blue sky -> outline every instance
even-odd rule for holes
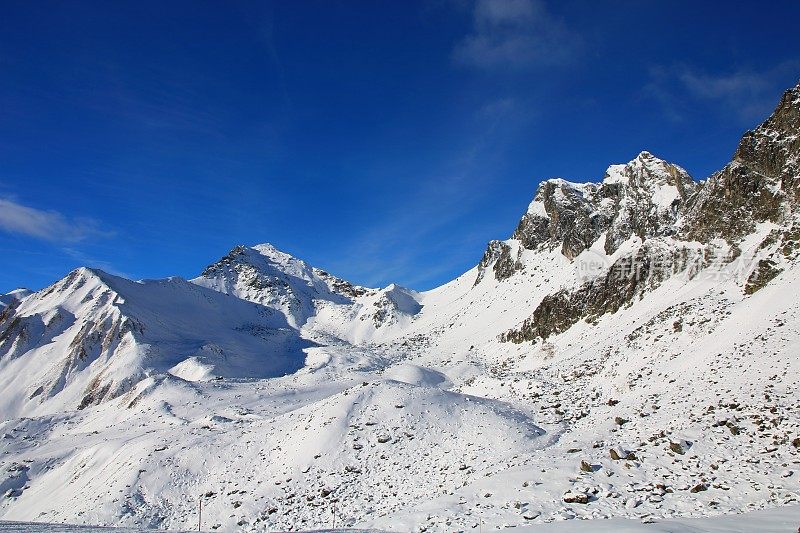
[[[8,2],[0,21],[0,292],[20,286],[42,288],[81,264],[136,278],[193,276],[237,244],[269,243],[361,285],[382,286],[392,282],[427,290],[460,274],[478,262],[488,240],[509,236],[541,180],[558,175],[574,181],[599,180],[608,164],[630,161],[643,148],[685,167],[698,180],[727,163],[741,134],[769,114],[783,90],[800,80],[799,2],[606,2],[521,0],[390,2],[189,2]]]

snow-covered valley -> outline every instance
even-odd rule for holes
[[[476,531],[516,527],[570,532],[579,519],[629,519],[702,528],[692,519],[758,511],[746,525],[769,531],[800,515],[800,188],[800,85],[786,92],[773,116],[745,135],[730,164],[701,183],[681,169],[644,151],[626,165],[612,165],[598,183],[577,184],[558,179],[544,181],[511,239],[491,242],[478,265],[446,285],[423,293],[394,285],[381,289],[356,286],[267,245],[237,247],[194,279],[131,281],[91,269],[79,269],[39,292],[16,291],[0,297],[0,520],[177,529],[202,528],[221,531],[344,528],[407,531]],[[724,531],[727,517],[709,525]]]

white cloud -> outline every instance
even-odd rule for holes
[[[668,67],[661,66],[652,68],[650,72],[650,81],[645,87],[645,92],[661,103],[667,116],[675,120],[681,120],[693,111],[689,108],[691,102],[703,102],[716,103],[724,106],[726,112],[738,117],[741,122],[749,124],[766,117],[774,107],[781,92],[796,81],[796,73],[800,65],[799,61],[788,61],[761,70],[743,69],[725,73],[711,73],[683,65]]]
[[[466,66],[490,69],[501,68],[522,68],[559,65],[567,62],[573,58],[579,46],[579,38],[567,29],[564,23],[550,14],[541,0],[477,0],[474,5],[473,14],[473,32],[457,44],[453,52],[453,57],[456,62]]]
[[[699,97],[706,98],[738,98],[756,95],[769,88],[770,84],[763,75],[750,72],[738,72],[728,75],[714,76],[685,69],[678,74],[679,79],[687,90]]]
[[[109,234],[98,229],[97,223],[90,219],[81,218],[71,219],[56,211],[46,211],[26,206],[5,198],[0,198],[0,230],[10,233],[20,234],[54,242],[72,243],[81,241],[91,236],[100,236]]]

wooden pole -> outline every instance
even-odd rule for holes
[[[198,531],[201,531],[202,511],[202,495],[201,495],[198,501],[199,502],[198,523]]]

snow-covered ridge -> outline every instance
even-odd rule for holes
[[[19,288],[9,292],[5,294],[0,295],[0,309],[17,302],[21,301],[32,293],[29,289],[23,288]]]
[[[0,325],[0,415],[5,416],[88,407],[125,394],[147,375],[172,372],[186,379],[208,379],[212,377],[262,377],[279,375],[296,370],[303,364],[302,346],[307,346],[288,325],[284,316],[271,309],[189,283],[180,278],[134,282],[93,269],[79,268],[52,286],[31,295],[3,315]]]
[[[683,169],[644,152],[625,165],[613,165],[597,183],[577,184],[558,179],[545,181],[511,239],[492,241],[478,265],[441,287],[421,293],[392,284],[382,289],[361,288],[268,245],[238,246],[195,279],[131,281],[91,269],[78,269],[52,286],[14,301],[0,311],[0,518],[179,529],[196,526],[198,498],[203,502],[203,528],[222,531],[323,529],[332,526],[408,531],[473,531],[611,518],[696,526],[690,519],[796,504],[800,498],[800,359],[800,308],[800,213],[797,207],[798,87],[785,95],[772,118],[744,137],[731,164],[705,182],[694,182]]]
[[[608,166],[603,179],[603,183],[611,184],[615,183],[641,187],[652,186],[661,186],[675,182],[675,174],[688,174],[684,169],[657,157],[646,151],[642,151],[632,160],[626,164]]]
[[[574,183],[558,178],[547,180],[541,183],[533,201],[529,206],[512,237],[522,243],[523,247],[533,250],[541,246],[561,247],[563,255],[571,259],[590,247],[602,236],[605,240],[606,252],[611,254],[626,240],[634,235],[644,238],[671,234],[680,216],[682,205],[699,187],[683,168],[660,159],[647,152],[642,152],[627,164],[609,166],[600,182]]]
[[[315,301],[319,300],[342,304],[350,303],[354,297],[366,294],[372,290],[351,284],[324,271],[312,267],[302,260],[281,251],[269,244],[261,244],[252,247],[238,246],[217,262],[207,267],[199,277],[192,279],[192,283],[258,303],[277,310],[284,314],[291,326],[298,328],[310,317],[315,314]]]

